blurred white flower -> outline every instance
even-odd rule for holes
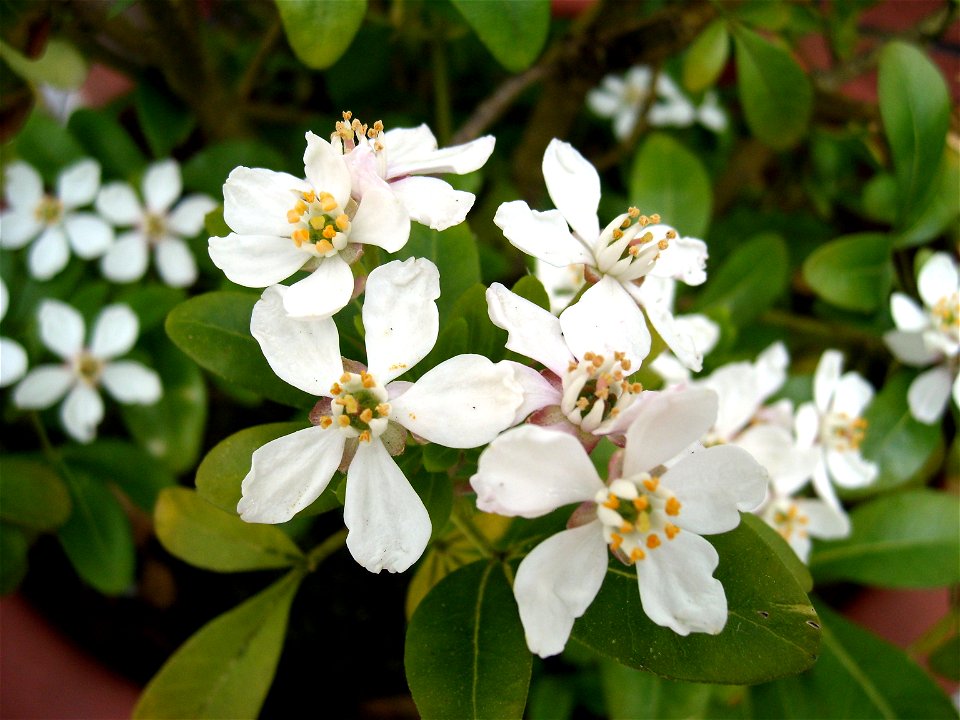
[[[39,280],[48,280],[61,272],[68,262],[71,249],[81,259],[91,259],[102,255],[114,240],[113,229],[97,214],[77,210],[92,203],[100,186],[100,165],[90,158],[71,164],[58,175],[56,194],[45,194],[41,176],[33,167],[23,161],[15,161],[7,165],[5,173],[5,195],[8,208],[0,212],[0,247],[7,249],[19,249],[34,241],[28,254],[28,265],[31,276]]]
[[[216,207],[214,200],[207,195],[193,194],[179,201],[182,190],[182,182],[179,164],[174,160],[168,159],[151,164],[145,172],[141,187],[144,204],[129,184],[122,182],[109,183],[100,190],[96,200],[96,208],[103,217],[119,228],[132,228],[120,235],[101,260],[101,268],[105,277],[114,282],[123,283],[139,280],[146,272],[150,249],[154,251],[157,271],[167,286],[182,287],[192,285],[198,276],[196,262],[185,240],[196,235],[204,228],[204,216]]]
[[[28,360],[25,350],[20,344],[13,340],[5,337],[0,337],[0,387],[5,387],[19,380],[26,372]],[[0,279],[0,322],[5,317],[9,304],[9,294],[5,283]]]
[[[82,316],[72,307],[56,300],[44,300],[38,312],[40,337],[45,346],[64,361],[60,364],[43,364],[32,369],[14,390],[14,404],[21,409],[44,409],[53,405],[66,396],[61,408],[61,421],[68,434],[84,444],[93,440],[104,413],[104,405],[97,388],[102,385],[113,398],[124,404],[152,404],[161,398],[162,390],[160,380],[156,372],[135,361],[115,359],[129,352],[135,343],[139,329],[137,317],[126,305],[109,305],[99,313],[88,342],[84,344],[85,328]]]
[[[780,534],[804,563],[808,562],[811,548],[811,538],[828,539],[839,539],[849,535],[851,527],[849,518],[843,509],[816,498],[793,497],[773,493],[757,512],[760,517]]]

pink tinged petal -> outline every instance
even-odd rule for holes
[[[669,307],[661,303],[649,303],[644,305],[644,309],[651,324],[680,362],[687,368],[694,371],[702,370],[703,351],[698,347],[693,337],[685,333],[683,324],[677,324]]]
[[[431,521],[422,501],[381,442],[376,440],[370,442],[361,442],[349,468],[344,509],[344,522],[349,531],[346,544],[353,558],[370,572],[377,573],[384,569],[390,572],[403,572],[421,557],[431,535]]]
[[[602,354],[623,352],[636,369],[648,355],[650,348],[650,336],[643,313],[630,296],[616,280],[609,276],[604,276],[600,281],[586,291],[577,303],[565,310],[558,319],[567,345],[576,357],[581,358],[587,352]]]
[[[59,357],[65,360],[72,360],[83,348],[85,329],[84,321],[80,313],[70,306],[57,300],[46,300],[41,303],[38,314],[40,337],[45,346]]]
[[[712,576],[719,562],[717,552],[709,542],[695,533],[682,531],[671,540],[666,540],[657,548],[648,552],[645,559],[636,563],[641,603],[644,611],[653,622],[685,636],[692,632],[719,634],[727,621],[727,602],[722,584]]]
[[[289,174],[258,168],[236,167],[229,175],[223,187],[224,201],[224,219],[228,226],[239,235],[264,236],[282,236],[288,238],[287,243],[293,246],[290,240],[291,226],[287,214],[300,198],[300,194],[311,189],[308,183]]]
[[[253,453],[251,469],[242,481],[242,497],[236,509],[244,521],[259,523],[284,523],[312,503],[326,488],[340,462],[345,442],[345,435],[335,430],[324,430],[316,425],[279,438],[264,445]]]
[[[62,171],[57,180],[57,195],[66,210],[80,207],[93,203],[100,186],[101,169],[99,163],[91,159],[86,159],[73,164]]]
[[[818,410],[822,413],[828,412],[842,370],[843,358],[842,354],[836,350],[826,350],[822,355],[815,370],[813,391],[814,401]]]
[[[834,483],[840,487],[847,488],[859,488],[864,487],[872,483],[878,475],[879,469],[875,463],[865,460],[858,451],[845,451],[827,450],[826,455],[826,460],[829,473]]]
[[[514,293],[499,283],[493,283],[486,292],[489,317],[494,324],[508,332],[506,348],[537,361],[561,377],[565,373],[570,362],[575,360],[564,339],[559,320],[550,313],[532,302]]]
[[[489,442],[512,423],[516,412],[522,402],[522,387],[515,381],[511,366],[495,364],[485,357],[478,355],[460,355],[443,362],[426,373],[404,393],[391,402],[390,418],[414,433],[430,441],[452,448],[472,448]]]
[[[467,143],[440,149],[434,148],[428,151],[426,147],[421,147],[419,152],[396,153],[392,145],[385,143],[388,160],[387,175],[388,179],[412,175],[453,173],[462,174],[472,172],[482,167],[494,150],[495,140],[494,136],[485,136]],[[390,133],[386,133],[389,140]]]
[[[354,278],[349,265],[338,255],[321,259],[319,265],[308,276],[289,287],[283,298],[284,309],[292,318],[315,318],[330,317],[349,303],[354,289]]]
[[[387,188],[371,187],[365,190],[355,216],[351,221],[349,240],[355,243],[370,244],[380,247],[389,252],[397,252],[408,242],[410,231],[410,216],[400,198]]]
[[[560,532],[541,543],[520,562],[513,587],[529,650],[544,658],[559,654],[567,642],[575,620],[583,615],[598,593],[607,571],[607,556],[600,523],[595,521],[585,525]]]
[[[811,536],[824,539],[839,539],[849,536],[851,529],[851,524],[848,516],[843,510],[834,508],[821,500],[800,498],[795,500],[800,515],[808,519],[806,529]]]
[[[43,181],[41,175],[30,165],[21,161],[15,161],[8,164],[5,169],[5,196],[10,207],[32,213],[43,197]]]
[[[0,337],[0,387],[6,387],[23,377],[27,369],[28,359],[23,347],[11,339]]]
[[[352,182],[349,169],[343,158],[342,154],[336,151],[327,141],[308,131],[305,135],[307,146],[303,158],[306,177],[317,193],[322,192],[330,193],[334,197],[341,209],[345,207],[350,198]]]
[[[113,182],[105,185],[98,194],[95,204],[95,209],[102,217],[115,226],[126,227],[136,225],[143,220],[144,210],[134,190],[129,184],[121,182]]]
[[[552,139],[546,150],[543,158],[542,169],[548,192],[556,207],[577,235],[584,241],[592,245],[598,239],[600,231],[597,213],[601,194],[599,176],[593,166],[571,145],[557,139]]]
[[[365,333],[368,370],[384,385],[415,365],[429,353],[436,341],[439,328],[439,313],[435,302],[440,294],[440,281],[438,268],[430,260],[410,258],[404,261],[392,261],[373,270],[367,278],[362,316]]]
[[[588,456],[579,442],[572,436],[533,425],[523,425],[507,431],[491,442],[480,456],[477,473],[469,480],[477,496],[477,507],[481,510],[507,516],[539,517],[565,505],[592,500],[604,485]]]
[[[711,534],[725,532],[736,527],[740,522],[739,511],[752,511],[765,500],[768,481],[767,471],[744,449],[730,445],[719,445],[689,454],[664,474],[662,480],[664,487],[675,494],[681,505],[679,515],[672,520],[682,528],[700,534]]]
[[[833,397],[832,410],[839,413],[844,413],[851,418],[858,417],[872,400],[874,393],[872,386],[858,374],[852,371],[844,374],[837,382]]]
[[[64,396],[75,380],[74,374],[65,366],[42,365],[31,370],[15,389],[13,397],[14,404],[21,409],[44,409],[50,407]]]
[[[140,230],[122,234],[112,246],[105,253],[100,264],[102,274],[108,279],[117,283],[133,282],[142,278],[146,271],[149,259],[148,254],[147,241]]]
[[[174,159],[168,159],[151,164],[145,173],[142,184],[142,189],[147,209],[156,214],[164,214],[180,196],[182,191],[182,181],[179,165]]]
[[[195,194],[187,197],[177,204],[169,214],[167,218],[167,228],[177,235],[188,238],[196,236],[204,227],[205,216],[216,208],[217,204],[213,199],[205,195]]]
[[[960,284],[960,278],[957,266],[946,252],[938,252],[933,254],[922,267],[918,276],[918,291],[926,306],[932,308],[942,299],[956,293]]]
[[[0,212],[0,247],[13,250],[22,248],[41,231],[43,225],[36,217],[32,209],[22,209],[11,206],[10,210]]]
[[[636,419],[627,431],[623,471],[624,477],[647,472],[672,459],[702,437],[713,424],[717,413],[718,402],[716,393],[708,389],[688,389],[680,391],[659,392],[645,391],[636,402],[643,405]]]
[[[332,318],[296,318],[288,316],[284,308],[283,295],[290,289],[277,285],[266,289],[254,307],[251,319],[251,333],[258,342],[268,363],[276,374],[286,382],[315,396],[329,396],[331,386],[344,371],[340,354],[338,331]]]
[[[667,249],[660,252],[653,269],[650,274],[654,276],[676,279],[681,281],[688,285],[699,285],[705,282],[706,278],[705,266],[708,255],[706,244],[702,240],[685,237],[678,237],[670,241]],[[667,226],[654,226],[647,229],[659,237],[661,232],[655,228],[672,229]]]
[[[926,371],[917,376],[911,383],[908,390],[907,399],[912,416],[921,423],[932,424],[937,423],[943,414],[950,396],[952,380],[950,370],[945,366],[937,366]]]
[[[390,183],[390,188],[403,205],[410,218],[419,223],[439,231],[462,223],[475,201],[475,197],[472,193],[456,190],[445,181],[430,177],[407,177]]]
[[[891,297],[890,306],[892,316],[898,330],[909,332],[914,331],[921,331],[927,328],[930,324],[929,318],[923,310],[913,299],[902,293],[893,293]]]
[[[493,221],[501,230],[509,242],[521,251],[556,267],[565,267],[572,264],[596,264],[591,248],[570,233],[567,222],[558,210],[542,212],[531,210],[525,202],[517,200],[501,204],[498,208]]]
[[[75,255],[83,259],[90,259],[101,256],[110,246],[114,239],[114,231],[103,219],[92,213],[71,213],[65,216],[63,223],[65,231]]]
[[[158,373],[136,361],[120,361],[105,365],[101,375],[101,381],[104,387],[114,399],[123,404],[136,404],[149,405],[158,401],[162,395],[162,386]]]
[[[214,237],[209,238],[208,252],[215,265],[220,268],[231,281],[247,287],[265,287],[282,281],[300,269],[314,255],[297,247],[290,238],[270,235],[231,234],[224,238]]]
[[[69,245],[65,234],[61,226],[53,226],[46,229],[30,248],[28,258],[28,265],[31,276],[38,280],[45,281],[51,279],[65,268],[69,259]]]
[[[182,240],[173,236],[168,236],[156,246],[155,255],[156,268],[162,280],[171,287],[186,287],[191,285],[196,281],[198,273],[195,259],[186,243]]]
[[[942,357],[942,353],[935,349],[928,347],[922,331],[907,331],[893,330],[884,334],[883,338],[885,343],[892,353],[900,362],[913,366],[924,366],[937,361]]]
[[[68,394],[60,409],[61,421],[68,434],[79,442],[86,443],[91,442],[95,437],[97,427],[104,417],[104,407],[102,399],[96,389],[85,384],[78,382]]]
[[[501,361],[502,364],[511,368],[514,374],[514,379],[522,389],[523,397],[523,402],[515,413],[511,426],[521,422],[531,413],[548,406],[559,404],[562,398],[560,390],[548,381],[538,372],[532,368],[510,361]]]
[[[93,327],[90,350],[93,355],[101,359],[110,359],[126,354],[134,345],[139,332],[139,324],[137,316],[127,305],[115,304],[102,309]]]

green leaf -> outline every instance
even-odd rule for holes
[[[664,222],[676,228],[682,236],[703,237],[708,229],[711,215],[713,198],[711,182],[706,170],[696,155],[670,136],[663,133],[651,133],[635,155],[629,180],[629,191],[631,200],[644,214],[659,214]]]
[[[134,104],[139,124],[155,158],[163,158],[170,155],[172,151],[188,138],[196,124],[195,117],[180,101],[164,89],[141,78],[137,84],[134,94]]]
[[[104,438],[85,445],[71,444],[61,448],[62,457],[67,464],[105,483],[113,483],[138,506],[151,514],[160,491],[176,483],[171,472],[155,461],[143,450],[127,442],[114,439]]]
[[[256,718],[273,680],[285,638],[290,607],[302,578],[301,572],[294,570],[266,589],[235,608],[212,620],[187,640],[167,661],[146,688],[133,712],[133,717],[154,719],[207,718]]]
[[[599,594],[585,614],[573,627],[572,638],[625,665],[650,671],[668,678],[701,682],[751,684],[802,671],[812,665],[817,655],[820,637],[816,614],[807,597],[791,573],[751,526],[742,522],[735,530],[721,535],[706,536],[719,552],[720,562],[714,576],[724,585],[729,614],[724,630],[716,636],[696,632],[684,637],[649,620],[641,607],[635,571],[613,559]]]
[[[878,93],[881,116],[891,151],[895,173],[899,188],[899,216],[902,225],[918,214],[917,208],[930,189],[936,175],[934,171],[940,164],[948,128],[951,103],[945,82],[936,67],[921,50],[900,41],[888,43],[880,53],[878,76]]]
[[[0,58],[17,74],[34,84],[47,84],[59,89],[70,90],[79,88],[87,77],[88,65],[83,55],[71,43],[54,37],[48,41],[42,55],[35,59],[29,59],[5,43],[0,42]]]
[[[105,177],[109,176],[130,180],[146,165],[146,159],[126,131],[115,118],[104,111],[81,108],[72,113],[68,122],[68,129],[84,147],[88,153],[101,163]]]
[[[851,513],[852,532],[848,538],[827,543],[816,542],[810,561],[810,569],[818,583],[843,580],[891,588],[941,587],[960,582],[960,567],[956,561],[960,553],[960,537],[957,532],[957,502],[955,497],[946,493],[927,490],[915,490],[883,496],[855,508]]]
[[[770,42],[742,25],[734,27],[737,73],[740,96],[748,126],[755,136],[775,150],[785,150],[796,144],[806,132],[812,109],[813,93],[811,84],[803,70],[786,50]]]
[[[453,317],[462,318],[466,321],[468,330],[467,341],[467,347],[471,353],[483,355],[496,362],[503,358],[507,336],[507,332],[493,324],[489,317],[486,298],[486,286],[478,283],[461,295],[452,312]]]
[[[16,156],[34,166],[43,176],[47,183],[51,188],[59,172],[70,164],[87,156],[87,152],[68,131],[47,115],[35,111],[29,118],[15,138],[14,144]]]
[[[186,299],[186,292],[182,289],[157,284],[137,285],[126,286],[117,296],[117,301],[128,305],[137,315],[139,322],[140,336],[144,335],[154,328],[163,324],[167,314],[178,304]]]
[[[515,283],[511,289],[515,294],[532,302],[545,310],[550,310],[550,301],[548,293],[540,280],[534,275],[524,275]]]
[[[813,588],[813,580],[808,567],[797,555],[781,535],[760,518],[752,514],[742,514],[742,521],[755,531],[768,546],[772,549],[783,564],[791,573],[803,591],[808,594]]]
[[[64,477],[72,499],[73,511],[69,519],[58,531],[58,538],[68,558],[81,578],[98,591],[106,595],[117,595],[129,589],[134,583],[135,551],[131,527],[124,510],[107,486],[74,467]]]
[[[890,257],[891,237],[881,233],[864,232],[845,236],[823,244],[807,257],[803,265],[803,276],[818,295],[829,302],[845,309],[863,312],[871,312],[883,306],[888,300],[893,278],[893,270]]]
[[[197,567],[218,572],[234,572],[289,567],[304,558],[296,544],[280,529],[273,525],[257,524],[244,522],[234,513],[228,513],[209,503],[192,490],[178,487],[165,489],[159,496],[154,515],[156,534],[164,548],[173,555]]]
[[[710,277],[696,303],[697,308],[702,311],[709,310],[722,313],[739,327],[746,327],[786,291],[789,277],[789,257],[786,245],[782,237],[774,233],[763,233],[748,240],[731,253],[715,272],[711,271]]]
[[[182,168],[184,187],[191,191],[206,193],[216,199],[222,199],[222,188],[230,172],[237,166],[266,168],[279,171],[295,168],[287,168],[283,156],[271,147],[257,140],[229,140],[207,146],[184,164]],[[229,229],[221,235],[230,233]]]
[[[346,52],[358,30],[366,13],[367,0],[277,0],[276,4],[289,43],[298,59],[311,69],[320,70],[330,67]]]
[[[955,682],[960,682],[960,636],[956,632],[948,637],[931,652],[928,658],[930,668],[939,675]]]
[[[516,604],[502,564],[489,562],[477,562],[462,568],[445,577],[420,603],[408,626],[404,659],[408,684],[422,718],[522,718],[533,660],[526,646]]]
[[[677,682],[657,677],[651,673],[633,669],[604,658],[600,663],[600,672],[607,715],[612,720],[629,720],[635,718],[657,718],[663,720],[682,720],[688,718],[704,717],[711,697],[711,687],[706,684]]]
[[[258,297],[254,294],[229,291],[219,291],[196,296],[177,306],[167,317],[165,325],[167,333],[177,346],[204,368],[219,375],[226,380],[278,402],[297,407],[308,408],[315,404],[316,398],[285,383],[270,368],[257,342],[250,333],[250,316]]]
[[[729,34],[723,20],[715,20],[706,27],[690,46],[683,58],[682,69],[682,81],[685,88],[693,94],[713,86],[726,64],[729,56],[730,44]]]
[[[894,247],[909,247],[926,243],[950,228],[955,226],[960,208],[955,200],[960,194],[960,155],[949,149],[945,149],[939,172],[935,173],[935,177],[930,190],[911,217],[915,218],[895,233]]]
[[[243,479],[250,470],[252,454],[260,447],[279,437],[304,429],[309,424],[305,421],[301,422],[273,423],[247,428],[231,435],[214,446],[201,461],[196,473],[196,485],[198,493],[204,500],[229,513],[236,513],[237,505],[241,497],[241,484]]]
[[[43,531],[53,530],[62,525],[70,516],[72,504],[68,490],[59,476],[49,465],[38,459],[6,454],[3,458],[0,476],[0,520],[26,528]]]
[[[20,528],[0,521],[0,595],[6,595],[15,591],[19,586],[27,572],[29,543],[24,532]]]
[[[802,718],[833,718],[845,720],[856,718],[925,718],[957,718],[949,699],[927,674],[900,650],[845,619],[819,603],[816,608],[823,622],[822,654],[816,665],[808,673],[750,689],[755,717]]]
[[[519,72],[526,69],[536,60],[543,48],[547,38],[550,22],[550,0],[526,0],[522,3],[511,0],[451,0],[452,4],[460,13],[484,45],[501,65],[510,72]]]
[[[431,473],[422,471],[414,474],[406,474],[411,485],[420,497],[429,515],[432,527],[432,537],[437,537],[443,530],[449,518],[453,505],[453,487],[450,477],[443,473]]]

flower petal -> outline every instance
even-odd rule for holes
[[[666,249],[661,251],[650,274],[657,277],[677,279],[688,285],[699,285],[705,282],[706,278],[705,266],[708,255],[706,244],[702,240],[686,237],[677,237],[670,241]],[[655,237],[659,237],[666,229],[673,230],[668,226],[648,226],[647,231],[653,233]]]
[[[365,189],[356,214],[351,223],[349,239],[353,242],[378,246],[389,252],[397,252],[408,242],[410,231],[410,215],[400,198],[388,189],[372,186]]]
[[[562,398],[562,392],[534,369],[511,361],[501,361],[501,364],[509,366],[513,371],[515,380],[522,389],[523,397],[523,403],[516,411],[511,426],[523,421],[530,413],[550,405],[559,405]]]
[[[685,331],[686,326],[682,323],[677,323],[668,305],[660,302],[653,302],[644,304],[644,311],[651,324],[680,362],[687,368],[694,371],[702,370],[703,351],[697,344],[694,338]]]
[[[75,380],[75,376],[68,368],[61,365],[41,365],[30,371],[14,390],[13,400],[15,405],[21,409],[44,409],[50,407],[63,397]]]
[[[274,235],[231,234],[224,238],[218,237],[209,238],[208,252],[215,265],[220,268],[231,281],[247,287],[264,287],[280,282],[299,270],[312,255],[298,248],[289,237],[281,237]]]
[[[383,569],[393,572],[403,572],[419,559],[425,549],[431,534],[431,521],[422,501],[381,442],[376,441],[361,443],[349,467],[344,510],[344,522],[349,531],[346,542],[348,549],[355,560],[371,572],[378,573]]]
[[[12,161],[4,169],[5,179],[4,189],[7,202],[11,208],[28,212],[32,214],[44,195],[42,178],[38,171],[30,165],[22,161]]]
[[[276,284],[266,289],[254,307],[251,319],[251,333],[258,342],[270,367],[284,381],[304,391],[317,396],[329,396],[331,384],[344,372],[340,354],[338,331],[332,318],[296,318],[288,316],[284,308],[283,296],[290,289]]]
[[[78,212],[68,214],[64,217],[63,225],[71,246],[75,254],[82,259],[91,259],[101,256],[110,246],[114,239],[114,231],[102,218],[93,213]]]
[[[100,186],[101,170],[99,163],[91,159],[86,159],[75,163],[64,169],[59,175],[57,181],[57,196],[63,204],[65,210],[81,207],[93,202]]]
[[[446,182],[437,178],[413,176],[394,181],[390,184],[390,188],[400,200],[411,219],[436,230],[441,231],[463,222],[476,199],[472,193],[456,190]]]
[[[702,437],[715,421],[718,404],[716,392],[708,389],[688,389],[680,391],[643,392],[636,402],[641,404],[641,409],[626,434],[623,475],[627,476],[649,471],[656,467],[669,461]]]
[[[8,338],[0,337],[0,387],[7,387],[23,377],[27,369],[28,359],[24,348],[18,343]]]
[[[255,236],[279,236],[289,238],[291,233],[291,226],[286,215],[300,198],[300,194],[311,189],[308,183],[289,174],[258,168],[236,167],[229,175],[223,187],[224,201],[224,217],[226,224],[237,234]]]
[[[306,177],[317,193],[324,192],[330,193],[341,208],[345,208],[350,198],[352,183],[349,169],[343,158],[342,154],[336,151],[330,143],[309,131],[305,135],[307,146],[303,158]]]
[[[143,277],[146,271],[149,259],[146,239],[138,229],[121,235],[114,244],[110,246],[101,260],[100,266],[102,274],[108,279],[116,283],[124,283],[136,281]]]
[[[464,144],[449,147],[438,150],[436,141],[427,127],[423,125],[416,129],[399,128],[384,133],[383,143],[387,153],[387,180],[410,175],[453,173],[463,174],[475,171],[484,165],[494,150],[496,138],[488,135]],[[412,133],[416,133],[418,138],[417,142],[407,142]],[[432,149],[423,132],[424,128],[432,141]]]
[[[107,364],[102,371],[101,378],[102,384],[114,399],[123,404],[138,404],[149,405],[158,401],[162,395],[162,386],[158,373],[136,361],[120,361]]]
[[[712,574],[719,562],[718,554],[710,543],[695,533],[682,531],[671,540],[666,541],[659,547],[647,553],[646,558],[636,563],[641,603],[644,611],[653,622],[684,636],[692,632],[720,633],[727,621],[727,603],[723,586]]]
[[[874,481],[878,474],[879,470],[876,464],[863,458],[859,451],[845,451],[827,450],[826,455],[826,460],[830,475],[834,483],[840,487],[847,488],[858,488],[867,486]]]
[[[572,436],[533,425],[524,425],[509,430],[493,440],[480,456],[477,473],[471,477],[470,482],[477,495],[477,507],[481,510],[507,516],[539,517],[565,505],[593,500],[596,494],[604,489],[604,485],[579,441]]]
[[[937,361],[942,357],[942,353],[935,349],[928,347],[922,331],[907,331],[893,330],[884,334],[883,338],[885,343],[893,354],[899,361],[912,366],[924,366]]]
[[[450,448],[471,448],[487,443],[510,425],[523,400],[522,387],[515,381],[512,368],[506,365],[494,364],[485,356],[467,354],[456,356],[441,363],[427,372],[405,392],[391,402],[390,418],[423,438]]]
[[[83,348],[85,329],[84,321],[79,312],[72,307],[60,301],[49,299],[41,303],[38,313],[40,337],[45,346],[61,358],[65,360],[72,360]]]
[[[552,139],[546,150],[543,158],[542,169],[548,192],[556,207],[576,234],[586,243],[592,247],[599,237],[600,231],[597,212],[601,195],[599,176],[593,166],[571,145],[557,139]]]
[[[957,292],[960,279],[956,265],[948,254],[944,252],[936,252],[924,264],[918,276],[918,291],[926,306],[932,308],[941,300]]]
[[[439,312],[435,301],[440,296],[439,271],[430,260],[410,258],[404,261],[392,261],[373,270],[367,278],[362,316],[365,333],[368,370],[384,385],[415,365],[429,353],[436,341],[439,329]]]
[[[508,332],[506,348],[539,362],[559,376],[563,376],[569,364],[574,358],[564,339],[559,320],[546,310],[512,292],[500,283],[494,283],[485,291],[489,316],[492,323]]]
[[[10,210],[0,211],[0,247],[11,250],[20,249],[38,234],[44,226],[37,218],[32,209],[21,209],[11,206]]]
[[[851,418],[858,417],[872,400],[874,393],[873,387],[857,373],[850,371],[841,376],[835,387],[831,409],[833,412],[845,414]]]
[[[196,281],[198,273],[195,259],[187,244],[182,240],[174,236],[168,236],[156,246],[155,255],[156,268],[162,280],[171,287],[186,287],[191,285]]]
[[[795,500],[800,514],[808,519],[806,530],[814,537],[825,539],[840,539],[848,536],[851,531],[850,519],[844,511],[836,509],[824,502],[816,499],[799,498]]]
[[[200,233],[204,226],[205,216],[217,207],[217,203],[207,195],[193,194],[185,198],[174,207],[167,217],[167,228],[177,235],[187,238],[193,237]]]
[[[814,400],[818,411],[825,414],[830,408],[830,404],[839,381],[843,362],[843,356],[839,351],[830,349],[823,352],[815,371],[813,392]]]
[[[115,226],[124,227],[137,225],[143,220],[144,210],[132,186],[124,182],[112,182],[103,186],[98,193],[95,204],[95,209],[102,217]]]
[[[69,247],[67,239],[62,227],[60,225],[48,227],[33,244],[30,248],[28,256],[28,265],[31,276],[38,280],[45,281],[50,279],[63,270],[69,259]]]
[[[907,400],[912,416],[918,421],[929,425],[938,422],[943,414],[950,396],[952,380],[950,371],[947,367],[942,365],[930,369],[917,376],[911,383],[908,390]]]
[[[319,264],[308,276],[289,287],[283,298],[285,311],[292,317],[302,318],[313,317],[328,317],[336,313],[349,303],[354,289],[354,278],[349,266],[338,254],[321,260]]]
[[[93,327],[90,350],[93,355],[101,359],[110,359],[126,354],[135,344],[139,331],[139,322],[136,315],[129,306],[121,304],[115,304],[104,308],[100,313]]]
[[[910,297],[902,293],[895,292],[891,295],[890,304],[891,314],[898,330],[905,331],[922,331],[929,326],[929,318],[920,306]]]
[[[570,233],[567,222],[558,210],[550,210],[543,212],[531,210],[525,202],[519,200],[503,203],[499,206],[493,221],[501,230],[509,242],[521,251],[556,267],[565,267],[572,264],[595,264],[591,248]]]
[[[167,211],[180,196],[182,191],[182,182],[179,164],[173,158],[152,163],[146,170],[142,183],[142,188],[146,206],[150,212],[163,216]]]
[[[311,427],[279,438],[264,445],[253,453],[251,467],[241,484],[242,496],[236,509],[244,521],[259,523],[282,523],[292,518],[296,513],[310,505],[325,489],[340,463],[346,438],[340,431]]]
[[[598,593],[607,571],[606,547],[599,522],[595,521],[582,526],[557,533],[540,544],[522,560],[517,571],[513,588],[529,649],[541,657],[547,657],[559,654],[567,642],[575,620],[583,615]]]
[[[96,429],[104,417],[104,408],[102,399],[96,389],[82,383],[77,383],[68,394],[60,410],[61,420],[64,428],[70,436],[82,443],[92,442],[96,435]]]
[[[807,447],[801,449],[795,445],[791,432],[785,428],[769,424],[758,424],[747,428],[735,441],[736,445],[744,449],[768,471],[775,489],[782,494],[792,494],[801,488],[812,475],[820,457],[819,449]]]

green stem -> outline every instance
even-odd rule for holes
[[[928,654],[939,646],[948,638],[957,632],[959,619],[956,608],[951,608],[947,613],[916,640],[906,648],[907,654],[914,659]]]
[[[881,338],[873,334],[847,324],[824,321],[812,318],[798,316],[788,312],[774,309],[768,310],[760,315],[758,321],[764,324],[782,328],[798,334],[828,339],[833,343],[844,341],[848,344],[860,344],[875,350],[880,350],[884,348]]]
[[[481,553],[486,558],[492,558],[498,555],[496,551],[487,539],[473,524],[469,519],[455,510],[451,515],[451,521],[454,525]]]
[[[345,545],[348,530],[344,528],[331,536],[315,547],[308,553],[305,563],[307,570],[311,572],[330,555]]]

